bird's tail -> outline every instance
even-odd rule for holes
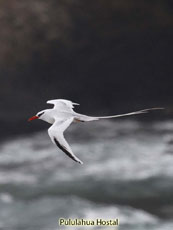
[[[120,117],[129,116],[140,114],[146,113],[152,110],[161,110],[165,108],[148,108],[150,109],[146,109],[133,112],[123,114],[115,115],[107,116],[97,117],[93,117],[80,114],[78,114],[77,118],[76,116],[76,121],[80,121],[83,122],[88,121],[92,121],[102,119],[116,118]]]

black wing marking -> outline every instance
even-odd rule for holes
[[[81,164],[82,163],[74,158],[76,157],[72,157],[74,156],[65,148],[67,147],[62,146],[54,136],[54,140],[57,146],[68,156],[75,161]]]

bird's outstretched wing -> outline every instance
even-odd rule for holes
[[[47,101],[48,104],[52,104],[54,105],[54,109],[58,109],[66,111],[73,111],[74,105],[80,105],[78,104],[68,100],[62,99],[53,99],[55,100],[51,100]]]
[[[72,150],[67,142],[64,137],[63,133],[73,121],[73,118],[68,118],[70,119],[62,120],[58,120],[48,129],[48,133],[53,143],[57,145],[65,154],[75,161],[81,164],[83,164],[83,162],[76,157],[72,151]]]

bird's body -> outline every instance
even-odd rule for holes
[[[32,117],[28,120],[30,121],[38,118],[51,124],[52,124],[50,128],[48,129],[48,133],[53,143],[55,144],[64,152],[71,158],[75,161],[81,164],[82,164],[82,161],[77,158],[74,154],[71,148],[65,139],[63,134],[64,132],[69,126],[72,122],[81,122],[92,121],[102,119],[110,118],[114,118],[134,115],[148,112],[150,110],[161,109],[159,108],[155,108],[142,110],[130,113],[123,114],[110,116],[100,117],[94,117],[81,114],[77,113],[73,110],[74,106],[75,105],[79,105],[79,104],[71,102],[72,101],[61,99],[56,99],[54,100],[50,100],[46,102],[49,104],[53,104],[54,106],[53,108],[49,109],[43,110],[36,114],[37,115]]]

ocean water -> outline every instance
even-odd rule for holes
[[[67,131],[65,135],[74,152],[84,163],[84,166],[74,162],[52,144],[47,134],[47,130],[32,134],[27,134],[1,143],[0,148],[0,230],[40,230],[75,229],[146,230],[173,230],[173,121],[157,122],[142,122],[124,119],[116,121],[102,121],[78,124],[73,124]],[[80,227],[68,227],[58,226],[59,218],[73,219],[80,218],[93,220],[100,219],[114,219],[119,218],[119,227]]]

